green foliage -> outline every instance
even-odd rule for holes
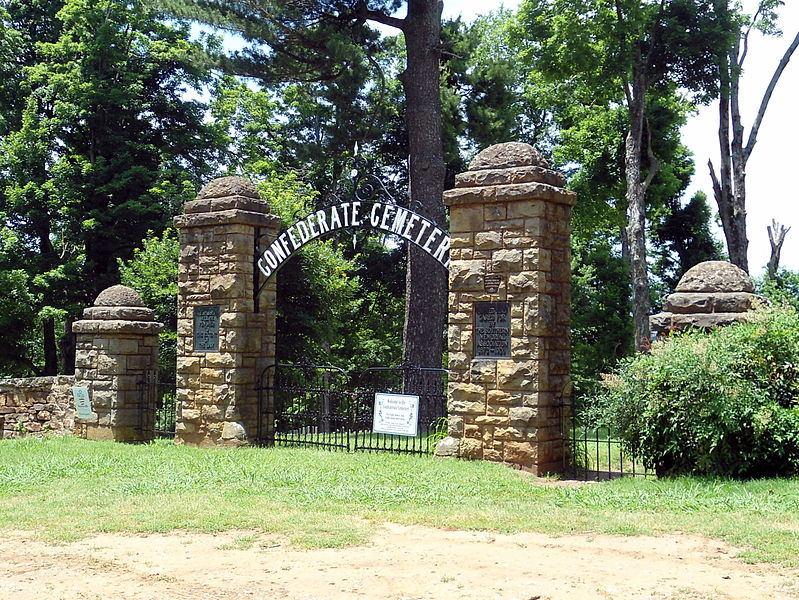
[[[177,309],[176,305],[179,251],[179,242],[174,230],[168,227],[159,238],[151,233],[142,242],[142,247],[135,249],[132,258],[127,261],[119,259],[121,283],[134,289],[139,293],[146,306],[155,310],[155,318],[174,330],[177,324]]]
[[[681,206],[675,199],[657,227],[656,234],[658,245],[658,260],[653,269],[661,278],[665,285],[665,293],[670,293],[676,286],[683,274],[692,267],[701,262],[712,260],[723,260],[721,243],[714,237],[710,229],[712,214],[704,192],[698,192],[685,206]]]
[[[610,240],[597,237],[590,241],[574,240],[572,251],[572,297],[571,301],[572,317],[571,327],[572,339],[572,377],[577,397],[593,393],[601,374],[610,371],[621,358],[628,354],[632,346],[632,333],[629,300],[629,276],[627,264],[612,247]]]
[[[708,332],[691,332],[653,343],[652,352],[626,361],[615,376],[608,378],[603,410],[630,452],[660,475],[699,474],[732,477],[756,477],[799,474],[799,313],[785,306],[755,311],[748,322]]]
[[[794,309],[799,310],[799,272],[793,271],[783,268],[779,268],[774,279],[770,279],[767,275],[754,279],[757,292],[777,304],[790,304]]]
[[[177,334],[177,307],[179,242],[173,229],[166,229],[160,237],[151,234],[142,241],[142,247],[135,249],[133,257],[128,262],[118,258],[121,283],[132,288],[138,292],[146,306],[155,310],[155,319],[165,325],[164,331],[159,334],[159,376],[161,381],[173,380],[176,372]]]
[[[2,345],[23,352],[12,359],[30,371],[52,374],[69,367],[67,351],[58,361],[56,333],[64,327],[63,349],[71,346],[69,323],[103,288],[118,282],[117,259],[131,259],[135,247],[149,230],[160,232],[186,199],[192,198],[197,182],[214,168],[219,140],[204,120],[204,106],[183,96],[183,91],[200,87],[208,78],[207,63],[202,60],[199,45],[188,41],[188,27],[173,21],[168,24],[141,2],[70,0],[9,0],[0,13],[0,60],[3,80],[0,84],[0,210],[4,227],[14,234],[5,240],[10,246],[3,269],[24,272],[28,296],[32,301],[34,318],[18,324],[22,337],[34,341],[26,346]]]

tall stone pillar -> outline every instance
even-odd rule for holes
[[[270,281],[256,299],[258,281],[254,263],[256,237],[260,234],[275,237],[280,218],[270,214],[267,203],[261,199],[254,184],[240,177],[224,177],[210,182],[200,192],[196,200],[186,203],[183,215],[175,217],[174,223],[180,234],[178,310],[177,391],[178,410],[175,442],[193,445],[239,445],[253,442],[258,434],[257,391],[258,377],[265,366],[275,360],[275,313],[276,293],[274,280]]]
[[[145,307],[139,295],[133,289],[116,284],[100,293],[93,306],[84,310],[83,319],[73,323],[73,331],[76,335],[76,353],[75,386],[87,387],[94,415],[92,419],[80,421],[85,427],[86,437],[90,439],[109,439],[122,442],[146,441],[152,438],[152,428],[142,421],[148,398],[153,394],[156,381],[158,354],[158,334],[163,328],[162,324],[153,321],[153,311]]]
[[[570,213],[576,196],[563,188],[563,177],[551,169],[534,147],[517,142],[492,146],[476,156],[468,171],[457,176],[455,189],[445,192],[444,201],[449,208],[451,233],[448,338],[450,377],[448,391],[449,435],[438,448],[437,454],[507,462],[538,474],[562,470],[565,446],[561,422],[567,422],[562,406],[570,397]]]

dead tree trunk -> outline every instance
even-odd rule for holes
[[[748,49],[748,36],[758,18],[757,12],[749,25],[736,40],[731,49],[720,56],[719,75],[720,88],[719,105],[719,141],[721,161],[718,177],[710,159],[708,166],[727,244],[728,254],[731,262],[748,272],[748,242],[746,226],[746,165],[757,140],[758,132],[775,87],[790,59],[799,44],[799,31],[780,60],[765,91],[745,144],[745,136],[739,106],[740,77]]]
[[[790,231],[790,227],[787,228],[772,218],[772,225],[767,226],[767,230],[771,249],[771,254],[767,266],[767,277],[773,281],[775,280],[779,266],[781,249],[788,231]]]

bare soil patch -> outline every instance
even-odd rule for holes
[[[154,535],[100,535],[57,546],[31,538],[24,532],[7,533],[0,542],[0,598],[19,600],[359,600],[572,600],[605,598],[632,599],[799,599],[799,572],[771,565],[749,565],[735,559],[736,550],[716,541],[693,536],[673,535],[660,537],[570,536],[554,537],[533,533],[508,535],[383,524],[371,544],[341,549],[298,549],[286,545],[284,540],[257,532],[233,531],[213,535],[178,532]]]

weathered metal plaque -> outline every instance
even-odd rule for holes
[[[510,310],[510,302],[476,302],[474,306],[474,358],[511,358]]]
[[[73,398],[75,403],[77,418],[84,420],[92,420],[95,416],[92,409],[88,388],[83,386],[73,386],[72,389]]]
[[[196,306],[194,309],[194,322],[193,335],[194,339],[193,348],[194,352],[219,352],[219,344],[220,306]]]

